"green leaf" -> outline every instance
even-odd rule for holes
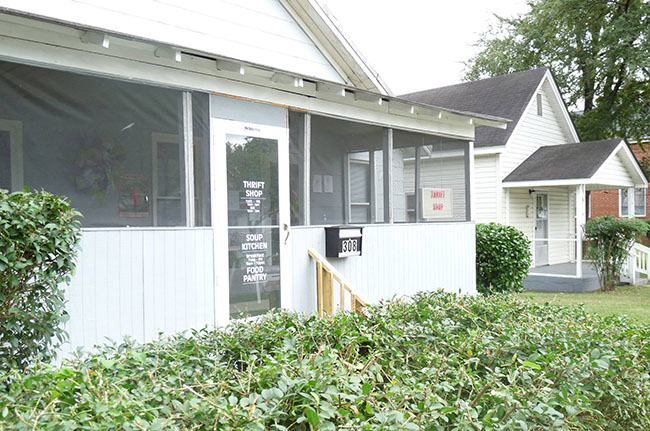
[[[320,420],[318,414],[310,407],[305,407],[304,412],[304,414],[311,426],[315,428],[317,427]]]
[[[522,364],[525,367],[537,370],[541,370],[542,368],[541,366],[536,363],[529,361],[523,361]]]

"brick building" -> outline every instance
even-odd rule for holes
[[[626,194],[624,189],[612,189],[610,190],[595,190],[588,193],[588,218],[610,215],[618,217],[624,217],[628,215],[627,201]],[[634,211],[635,217],[645,220],[650,219],[650,213],[648,193],[650,189],[635,189],[635,207]],[[645,152],[638,143],[632,143],[628,145],[639,162],[645,157],[650,157],[650,141],[644,142]]]

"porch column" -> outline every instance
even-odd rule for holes
[[[630,251],[628,257],[628,263],[627,267],[628,271],[628,276],[631,285],[636,284],[636,263],[634,247]],[[629,188],[626,190],[627,196],[627,203],[628,211],[627,218],[634,219],[635,217],[635,197],[634,188]]]
[[[584,234],[584,225],[586,222],[586,188],[584,184],[580,184],[576,186],[576,194],[575,192],[576,200],[576,274],[577,278],[582,278],[582,264],[583,256],[582,249]]]

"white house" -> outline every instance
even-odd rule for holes
[[[627,189],[632,200],[634,187],[647,188],[647,181],[626,142],[620,139],[581,143],[573,123],[550,70],[546,68],[532,70],[408,94],[401,97],[420,103],[499,116],[512,120],[505,129],[477,127],[474,145],[474,174],[473,215],[477,222],[497,222],[514,226],[525,233],[533,241],[533,267],[525,286],[532,289],[547,288],[551,283],[561,290],[589,289],[597,285],[594,274],[583,276],[582,247],[576,247],[576,241],[581,240],[581,231],[575,227],[584,225],[586,218],[586,193],[592,190],[620,188]],[[437,169],[435,162],[428,161],[420,166],[424,177]]]
[[[24,186],[63,195],[84,214],[82,249],[68,295],[70,342],[67,349],[103,342],[106,337],[117,340],[126,334],[141,341],[166,333],[224,323],[244,310],[255,315],[275,307],[311,312],[316,308],[315,265],[307,253],[308,248],[326,254],[325,226],[355,224],[363,242],[346,238],[337,243],[348,254],[362,255],[330,259],[367,301],[434,288],[470,293],[475,291],[471,180],[475,126],[505,128],[507,119],[449,108],[438,108],[394,97],[315,0],[196,1],[158,0],[139,1],[55,0],[44,2],[0,0],[0,187],[19,191]],[[433,180],[413,162],[418,153],[446,164]]]

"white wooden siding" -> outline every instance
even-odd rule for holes
[[[110,1],[90,0],[54,0],[44,1],[0,0],[0,7],[25,13],[159,42],[170,45],[237,59],[332,81],[343,82],[341,77],[299,25],[277,0],[249,0],[242,2],[223,0],[204,1],[200,0],[114,0]]]
[[[496,156],[482,156],[480,157],[475,157],[475,161],[474,178],[475,182],[474,207],[475,212],[474,216],[474,220],[479,223],[497,222],[498,220],[497,178],[497,169]]]
[[[75,274],[66,290],[67,304],[66,308],[70,316],[65,328],[70,333],[70,341],[61,349],[64,354],[83,346],[87,348],[104,343],[109,339],[119,342],[126,335],[140,342],[154,339],[160,331],[169,334],[193,328],[198,329],[215,323],[214,306],[214,289],[212,229],[132,229],[124,230],[84,230]]]
[[[621,188],[630,187],[634,187],[634,180],[630,175],[619,155],[617,154],[601,166],[592,179],[595,183],[610,186],[617,186]]]
[[[419,291],[443,289],[450,292],[475,293],[475,227],[473,223],[456,223],[406,224],[365,226],[363,230],[363,256],[339,259],[330,258],[331,262],[367,300],[373,303],[395,296],[409,295]],[[323,227],[292,228],[294,309],[303,312],[313,312],[316,308],[315,263],[308,257],[307,248],[314,248],[325,256],[325,232]]]
[[[567,130],[560,112],[558,112],[557,104],[553,100],[554,96],[549,83],[545,81],[541,88],[543,116],[537,115],[537,109],[536,96],[533,96],[520,121],[507,144],[506,149],[502,156],[502,179],[506,176],[541,146],[565,144],[575,142]]]

